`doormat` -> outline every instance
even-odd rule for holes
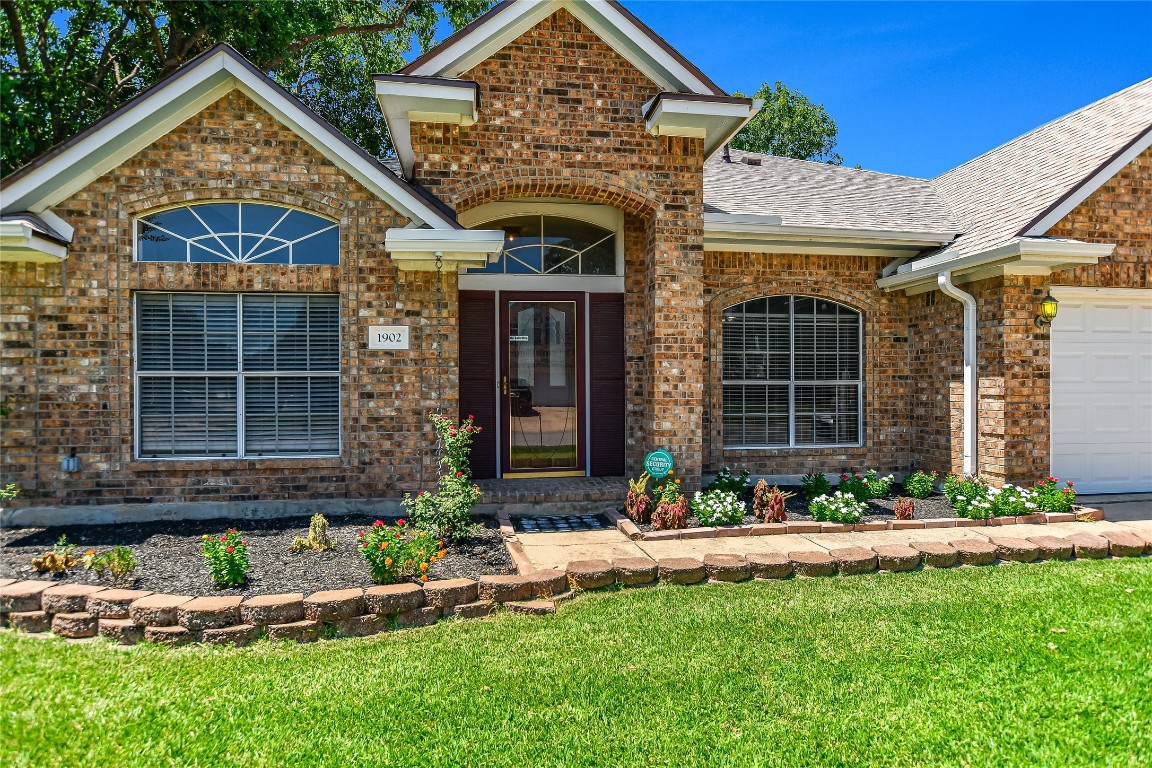
[[[578,515],[517,517],[511,518],[516,531],[528,533],[571,532],[614,529],[614,524],[604,517],[597,514]]]

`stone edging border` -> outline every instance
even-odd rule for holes
[[[635,523],[614,508],[610,507],[603,511],[621,533],[633,540],[649,541],[771,535],[852,532],[892,530],[912,530],[963,527],[978,527],[1104,520],[1104,512],[1098,509],[1081,508],[1079,512],[1067,513],[1040,513],[1017,517],[997,517],[982,519],[958,518],[945,518],[914,520],[900,520],[847,524],[808,521],[731,526],[703,527],[642,532]]]

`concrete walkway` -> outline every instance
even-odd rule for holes
[[[839,533],[790,534],[659,541],[633,541],[616,530],[561,533],[520,533],[516,535],[524,553],[535,569],[565,568],[569,562],[597,559],[612,560],[627,557],[644,557],[654,560],[673,557],[692,557],[700,559],[707,554],[724,554],[782,553],[809,551],[826,552],[833,549],[855,546],[871,547],[884,544],[907,544],[911,542],[946,542],[969,538],[1011,537],[1020,538],[1043,535],[1062,536],[1083,532],[1099,534],[1102,530],[1136,531],[1152,541],[1152,515],[1138,520],[1038,524]]]

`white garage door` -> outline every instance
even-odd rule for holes
[[[1062,479],[1072,479],[1080,493],[1152,492],[1152,290],[1054,289],[1052,293],[1059,301],[1058,314],[1051,329],[1052,435],[1052,474]]]

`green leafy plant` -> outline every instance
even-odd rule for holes
[[[680,481],[670,472],[668,476],[655,485],[656,503],[651,522],[657,530],[678,529],[687,527],[687,523],[689,507],[687,499],[681,493],[679,489]]]
[[[322,551],[334,548],[337,544],[328,534],[329,524],[324,515],[317,513],[310,518],[308,537],[296,537],[288,550],[293,553],[298,553],[306,551]]]
[[[202,553],[207,563],[211,580],[218,589],[242,585],[246,580],[250,565],[247,555],[248,542],[243,540],[242,534],[231,528],[219,537],[206,535],[202,536]]]
[[[138,564],[131,549],[123,546],[117,546],[112,549],[97,555],[94,550],[89,550],[82,559],[84,566],[95,572],[101,580],[107,579],[112,586],[125,586],[131,583],[131,576],[136,571]]]
[[[718,473],[710,484],[706,487],[704,491],[719,491],[735,494],[738,498],[743,499],[748,490],[750,483],[750,473],[744,469],[737,476],[729,468],[725,467]]]
[[[15,498],[19,496],[22,490],[16,483],[9,483],[0,488],[0,505],[7,501]]]
[[[894,507],[895,520],[913,520],[915,509],[915,499],[902,497],[896,500]]]
[[[1070,512],[1076,500],[1076,492],[1072,481],[1065,482],[1064,488],[1060,488],[1058,478],[1050,476],[1033,486],[1039,511],[1056,514]]]
[[[992,506],[992,514],[996,516],[1009,516],[1013,517],[1033,514],[1038,511],[1037,496],[1032,490],[1009,484],[1000,487],[993,487],[988,489],[988,497]]]
[[[908,494],[917,499],[925,499],[934,492],[938,476],[938,472],[933,471],[930,475],[921,470],[917,471],[906,477],[903,483],[903,487]]]
[[[812,472],[804,475],[801,481],[801,493],[808,502],[819,496],[831,494],[831,485],[823,473],[816,472]]]
[[[888,495],[895,477],[890,474],[884,477],[879,477],[877,470],[868,470],[864,475],[860,475],[858,469],[854,468],[841,474],[838,490],[848,493],[859,501],[864,502],[872,498],[882,498]]]
[[[691,504],[691,509],[702,523],[707,526],[724,525],[734,525],[742,522],[746,511],[745,504],[735,492],[721,490],[696,491]]]
[[[650,480],[650,474],[644,471],[637,480],[629,479],[629,489],[625,503],[625,514],[637,524],[645,524],[650,522],[652,511],[652,501],[647,492],[647,487]]]
[[[442,454],[439,461],[444,468],[438,481],[438,490],[434,493],[424,491],[414,497],[406,493],[401,504],[409,511],[416,526],[443,540],[458,541],[473,532],[477,526],[472,522],[471,512],[482,496],[482,490],[472,482],[469,456],[474,436],[482,432],[482,428],[475,425],[472,414],[457,425],[452,419],[433,413],[431,419],[438,434]]]
[[[62,573],[69,569],[81,563],[80,559],[75,556],[76,546],[67,541],[66,535],[61,535],[51,550],[33,559],[32,564],[34,570],[43,573]]]
[[[946,479],[944,485],[944,493],[959,517],[982,519],[991,517],[993,513],[993,506],[989,496],[989,485],[977,475],[956,475],[952,474]]]
[[[843,523],[854,523],[859,521],[867,511],[867,507],[865,503],[857,499],[851,494],[842,491],[838,491],[830,496],[820,496],[809,502],[809,509],[815,520]]]
[[[358,533],[360,551],[367,563],[372,580],[378,584],[392,584],[417,575],[421,582],[426,582],[431,565],[446,556],[442,541],[435,540],[425,531],[417,529],[402,518],[394,525],[390,526],[377,519],[368,531]]]
[[[786,506],[787,498],[792,498],[796,494],[782,491],[776,486],[769,487],[766,481],[762,479],[757,483],[754,491],[753,506],[753,515],[767,523],[781,523],[787,520]]]

